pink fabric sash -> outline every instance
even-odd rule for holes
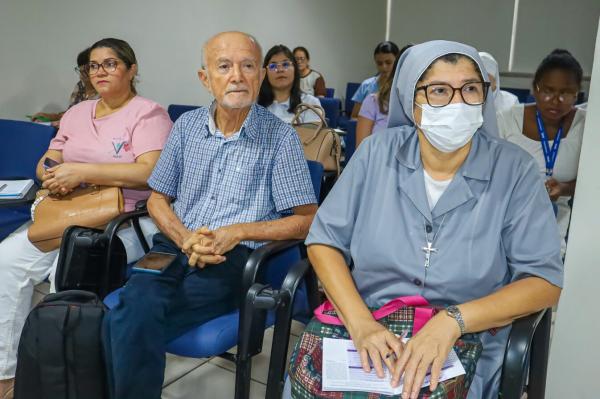
[[[412,335],[416,334],[433,316],[434,310],[429,304],[427,300],[421,296],[407,296],[396,298],[390,301],[377,310],[371,313],[377,321],[404,307],[410,306],[415,307]],[[327,300],[314,310],[314,315],[321,323],[333,325],[344,325],[338,317],[326,314],[323,312],[334,310],[333,305]]]

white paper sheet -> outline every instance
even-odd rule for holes
[[[370,373],[365,373],[361,366],[360,357],[355,348],[352,340],[324,338],[323,343],[323,360],[322,391],[349,391],[370,392],[389,395],[399,395],[402,391],[402,378],[397,388],[391,388],[391,375],[388,369],[384,365],[385,377],[380,379],[373,368]],[[440,381],[444,381],[466,373],[453,349],[446,360],[441,371]],[[422,387],[428,386],[430,377],[428,373]]]

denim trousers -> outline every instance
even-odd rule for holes
[[[221,315],[228,313],[239,307],[242,295],[242,272],[251,251],[248,247],[239,244],[225,255],[226,261],[217,265],[207,265],[204,269],[190,268],[187,263],[189,258],[171,241],[160,233],[154,236],[152,251],[174,253],[178,257],[160,274],[134,273],[120,293],[118,305],[109,311],[103,323],[103,341],[110,392],[113,399],[160,399],[165,369],[165,350],[167,343],[193,328]]]

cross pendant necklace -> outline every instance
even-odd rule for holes
[[[438,249],[433,247],[438,234],[442,227],[445,220],[446,215],[445,214],[440,224],[438,229],[434,235],[432,240],[430,242],[429,238],[425,221],[424,220],[424,224],[425,236],[426,246],[422,247],[422,249],[425,254],[425,261],[424,265],[426,272],[429,267],[431,260],[431,255],[437,253]]]
[[[432,247],[433,243],[429,241],[427,241],[427,246],[423,247],[422,249],[425,253],[425,265],[424,265],[426,269],[430,266],[430,262],[431,254],[433,253],[437,253],[437,249]]]

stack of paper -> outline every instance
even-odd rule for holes
[[[322,391],[352,391],[377,393],[387,395],[399,395],[403,389],[402,379],[396,388],[391,387],[391,372],[384,365],[385,377],[380,379],[372,367],[370,374],[364,371],[359,357],[352,340],[324,338],[323,343],[323,368]],[[448,358],[441,369],[440,381],[444,381],[466,373],[454,350],[451,350]],[[430,385],[430,374],[428,372],[422,387]]]
[[[35,182],[31,178],[26,180],[0,180],[0,199],[20,199],[24,197],[28,192]]]

